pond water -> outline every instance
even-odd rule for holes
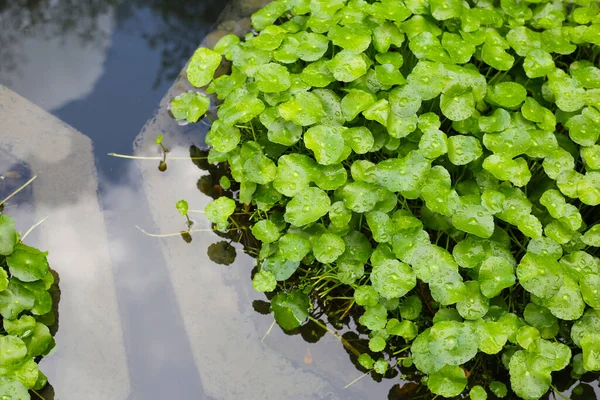
[[[183,197],[198,211],[211,199],[199,190],[210,179],[189,158],[190,145],[202,147],[206,126],[178,127],[166,114],[163,99],[171,87],[181,92],[182,82],[173,83],[196,47],[202,40],[213,41],[225,32],[248,29],[248,16],[261,2],[166,1],[76,0],[0,1],[0,199],[34,175],[38,176],[31,186],[9,202],[7,212],[14,216],[22,233],[41,219],[48,217],[28,238],[28,243],[50,251],[49,261],[60,277],[59,325],[56,351],[40,363],[51,384],[43,394],[48,399],[336,399],[387,398],[397,378],[377,383],[367,376],[345,390],[344,386],[361,375],[335,336],[322,332],[287,335],[276,326],[268,333],[273,317],[259,312],[267,299],[252,289],[250,277],[255,262],[238,247],[236,261],[228,266],[214,264],[206,255],[209,246],[222,239],[211,233],[194,234],[190,245],[179,237],[157,238],[144,235],[136,226],[152,233],[176,233],[186,226],[173,205]],[[157,134],[164,134],[170,158],[168,171],[160,174],[155,161],[134,161],[107,156],[108,152],[154,156],[160,154],[153,142]],[[209,228],[201,214],[194,214],[195,228]]]

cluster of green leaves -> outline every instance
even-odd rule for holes
[[[552,385],[551,373],[571,366],[574,375],[600,370],[600,283],[598,251],[600,244],[600,82],[600,9],[595,1],[500,0],[276,0],[252,16],[255,31],[242,38],[229,34],[211,49],[197,49],[186,71],[190,82],[220,100],[217,116],[205,140],[211,147],[209,163],[226,163],[239,189],[236,199],[221,197],[206,207],[206,215],[220,232],[229,229],[233,211],[254,208],[252,234],[263,243],[253,287],[262,292],[277,291],[270,306],[278,323],[286,330],[300,326],[309,316],[309,293],[324,287],[346,287],[353,295],[350,303],[365,310],[358,322],[370,332],[369,349],[379,360],[366,353],[359,360],[364,367],[383,374],[397,355],[426,375],[424,382],[434,394],[449,397],[461,394],[469,382],[464,370],[475,370],[485,356],[496,356],[510,373],[510,387],[521,399],[539,399]],[[203,92],[189,92],[176,97],[171,105],[174,116],[194,123],[210,108],[210,100]],[[484,399],[489,391],[502,398],[508,391],[501,382],[483,378],[470,390],[471,398]],[[230,74],[213,77],[224,60],[232,62]],[[282,285],[296,274],[297,290]],[[382,352],[403,347],[385,359]]]
[[[55,346],[54,339],[48,327],[54,323],[54,314],[52,310],[52,298],[49,291],[54,282],[54,277],[49,269],[47,254],[22,243],[19,235],[15,228],[15,221],[8,215],[0,213],[0,312],[3,328],[0,334],[0,398],[29,399],[28,390],[40,390],[47,384],[47,378],[38,368],[36,360],[48,354]]]

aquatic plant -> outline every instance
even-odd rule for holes
[[[15,229],[15,222],[8,214],[0,214],[0,314],[2,318],[3,331],[0,335],[0,394],[2,398],[19,399],[30,399],[29,390],[34,391],[40,390],[47,384],[47,378],[39,369],[37,364],[41,357],[46,356],[56,345],[49,326],[54,325],[53,299],[49,291],[54,283],[54,276],[49,267],[46,253],[22,243],[21,237]]]
[[[431,392],[444,397],[458,396],[470,385],[470,398],[505,397],[509,388],[522,399],[538,399],[553,387],[553,372],[567,369],[575,377],[600,369],[600,208],[600,68],[600,7],[593,1],[385,0],[276,0],[251,16],[255,31],[242,38],[227,34],[212,49],[198,48],[186,70],[190,84],[205,91],[183,93],[172,100],[173,116],[195,123],[209,108],[209,93],[217,102],[217,117],[206,137],[209,163],[223,163],[236,187],[235,196],[217,198],[204,211],[217,232],[236,230],[234,212],[247,215],[253,236],[262,243],[253,284],[256,290],[270,293],[272,315],[284,330],[295,329],[309,319],[313,299],[338,302],[340,319],[357,312],[360,326],[370,332],[369,349],[357,358],[363,369],[385,375],[393,367],[416,367]],[[214,77],[223,63],[230,66],[230,73]]]

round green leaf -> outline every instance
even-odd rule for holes
[[[399,307],[399,311],[402,319],[407,320],[414,320],[418,318],[421,313],[423,307],[422,302],[418,296],[414,295],[406,297],[400,304]]]
[[[373,210],[379,199],[377,192],[378,186],[370,183],[360,181],[356,181],[348,184],[343,188],[342,195],[345,207],[350,210],[359,213],[364,213]]]
[[[528,53],[526,57],[524,62],[523,67],[527,76],[532,79],[535,78],[543,77],[550,73],[555,69],[555,65],[552,56],[544,50],[536,49]]]
[[[290,200],[286,206],[286,211],[284,216],[286,221],[287,222],[295,226],[300,227],[316,221],[320,218],[328,213],[331,203],[330,199],[324,191],[314,187],[309,187],[299,192]]]
[[[15,229],[15,223],[12,217],[8,215],[4,214],[0,214],[0,254],[5,256],[11,254],[15,245],[18,241],[18,237],[17,233]]]
[[[212,50],[205,48],[200,48],[196,50],[191,59],[186,70],[188,79],[193,86],[198,87],[202,87],[208,85],[213,78],[215,72],[222,60],[222,56],[218,53]]]
[[[272,221],[268,220],[261,220],[252,226],[252,233],[256,238],[264,243],[270,243],[274,242],[278,240],[280,236],[279,229]]]
[[[268,93],[281,92],[287,90],[291,85],[290,74],[285,66],[274,63],[267,63],[269,64],[262,65],[255,75],[255,80],[258,90],[264,93]]]
[[[275,290],[277,283],[275,276],[272,272],[268,271],[258,271],[254,276],[252,280],[252,284],[254,289],[259,292],[271,292]]]
[[[482,386],[477,385],[472,387],[469,393],[469,396],[471,400],[486,400],[487,398],[487,394],[485,390]]]
[[[470,117],[475,110],[475,98],[471,87],[465,85],[460,83],[456,83],[449,85],[444,89],[440,99],[440,107],[443,114],[452,121],[461,121]]]
[[[314,94],[310,92],[300,92],[295,95],[293,99],[279,105],[279,112],[282,118],[287,121],[291,121],[296,124],[302,126],[307,126],[312,125],[320,121],[325,115],[324,109],[318,97]]]
[[[273,182],[275,189],[284,195],[290,197],[294,196],[301,191],[308,188],[310,183],[316,175],[317,170],[315,161],[306,155],[293,153],[281,156],[278,161],[276,176]]]
[[[385,260],[373,267],[370,277],[373,287],[381,296],[387,299],[402,297],[416,286],[416,277],[414,272],[410,266],[397,260]]]
[[[563,283],[562,275],[560,275],[561,269],[560,265],[556,260],[549,256],[527,253],[521,260],[517,268],[517,275],[519,282],[526,290],[535,295],[542,298],[548,298],[553,296],[559,289]]]
[[[429,334],[430,348],[433,354],[437,355],[441,361],[447,364],[456,366],[461,365],[472,359],[477,353],[477,341],[472,331],[462,323],[454,321],[443,321],[435,324],[431,329]]]
[[[345,82],[351,82],[366,74],[368,69],[368,65],[364,58],[359,54],[350,50],[342,50],[334,56],[329,65],[329,67],[334,76],[338,81]]]
[[[588,229],[585,233],[582,238],[582,242],[590,246],[596,247],[600,247],[600,224],[596,224]]]
[[[582,203],[587,205],[594,206],[600,205],[600,172],[594,172],[587,172],[578,182],[577,188],[577,192],[578,196]]]
[[[279,247],[279,251],[283,257],[291,261],[299,262],[311,251],[312,247],[310,240],[306,238],[301,235],[292,233],[287,233],[281,237],[278,242]]]
[[[365,24],[349,24],[344,26],[335,25],[328,33],[328,37],[333,43],[333,44],[342,48],[348,50],[358,53],[364,52],[369,46],[371,42],[371,31]]]
[[[538,399],[549,389],[552,379],[549,373],[547,374],[534,373],[535,367],[535,359],[531,357],[527,357],[527,353],[523,350],[519,350],[510,357],[509,367],[511,387],[518,396],[525,399]]]
[[[212,146],[217,151],[225,153],[229,152],[236,148],[240,142],[241,136],[240,130],[238,128],[231,126],[227,126],[219,120],[214,122],[206,137],[206,143]]]
[[[308,129],[304,135],[304,142],[307,148],[312,150],[318,163],[324,165],[331,165],[337,163],[342,154],[344,146],[344,138],[342,135],[342,128],[333,126],[318,125]]]
[[[369,330],[375,331],[380,330],[385,328],[387,321],[387,315],[388,311],[384,306],[380,304],[376,304],[375,306],[365,306],[365,312],[359,319],[360,324],[365,325]]]
[[[18,379],[6,377],[0,377],[0,398],[5,397],[3,398],[14,400],[26,400],[31,398],[29,394],[28,390]]]
[[[43,278],[48,273],[49,267],[47,259],[47,253],[44,253],[32,247],[20,243],[14,246],[14,250],[6,259],[11,275],[24,282],[32,282]]]
[[[412,84],[408,84],[401,87],[393,89],[389,94],[389,101],[392,113],[393,113],[398,117],[409,117],[415,114],[420,108],[422,100],[421,96],[416,88]]]
[[[462,317],[469,320],[475,320],[484,316],[489,311],[489,299],[482,294],[478,281],[466,281],[465,285],[467,289],[467,296],[462,300],[456,304],[456,308]]]
[[[430,375],[426,385],[431,391],[432,393],[446,397],[454,397],[459,395],[466,388],[467,380],[465,373],[459,366],[445,365],[444,367]]]
[[[502,82],[488,87],[486,101],[499,106],[511,109],[517,108],[527,98],[527,90],[521,85],[514,82]]]
[[[496,397],[501,398],[505,398],[508,393],[507,387],[504,383],[497,381],[492,381],[489,386],[490,390]]]
[[[345,242],[337,235],[330,233],[326,233],[318,237],[320,238],[314,242],[313,251],[315,257],[319,262],[327,264],[331,263],[338,259],[345,251]]]
[[[372,307],[377,305],[379,301],[379,295],[373,287],[369,285],[363,285],[356,288],[354,292],[354,298],[357,304],[361,306],[370,306]]]
[[[309,315],[308,311],[310,306],[308,296],[297,290],[290,292],[281,292],[276,294],[271,301],[270,308],[274,315],[274,317],[277,322],[283,329],[288,330],[295,329],[305,322]]]
[[[471,136],[456,135],[450,137],[448,140],[448,156],[452,164],[457,165],[465,165],[479,158],[483,153],[483,149],[478,139]]]
[[[262,185],[268,184],[276,178],[277,168],[273,161],[269,158],[259,153],[256,153],[248,158],[243,165],[243,170],[245,178],[250,182],[256,183]]]
[[[180,121],[185,120],[190,123],[195,123],[207,112],[210,106],[210,99],[206,96],[197,92],[187,92],[179,95],[172,99],[170,103],[170,110],[176,120]]]
[[[452,217],[452,223],[456,228],[468,233],[484,238],[488,238],[493,234],[495,225],[493,216],[482,206],[467,204],[458,210]]]

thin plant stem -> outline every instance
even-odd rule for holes
[[[127,159],[148,160],[163,160],[164,162],[164,157],[160,156],[136,156],[126,155],[114,153],[108,153],[108,156]],[[207,159],[207,157],[169,157],[169,160],[203,160]]]
[[[347,384],[344,388],[345,389],[346,389],[363,378],[371,373],[372,369],[355,379],[351,382]]]
[[[149,233],[137,225],[136,228],[146,235],[151,237],[155,237],[162,238],[179,236],[183,233],[205,232],[215,232],[211,229],[193,229],[186,231],[181,231],[176,233],[160,234],[155,234]]]
[[[340,341],[344,347],[345,347],[358,357],[361,353],[345,339],[342,337],[336,332],[332,330],[326,325],[322,323],[322,322],[311,316],[308,317],[308,318],[323,329],[330,333]]]
[[[565,400],[571,400],[570,398],[563,395],[555,386],[551,384],[552,385],[550,385],[554,392],[554,393],[560,397]]]
[[[42,400],[47,400],[44,397],[35,390],[34,389],[30,389],[34,394]]]
[[[7,197],[4,200],[0,201],[0,206],[2,205],[13,197],[21,191],[35,180],[38,176],[38,174],[36,174],[29,180],[27,182],[17,189]]]
[[[270,333],[275,325],[276,321],[274,319],[273,321],[268,329],[264,335],[261,340],[262,343],[265,339]]]
[[[49,217],[46,217],[41,220],[28,229],[25,234],[21,237],[20,241],[23,242],[28,235],[37,227],[46,221]]]

